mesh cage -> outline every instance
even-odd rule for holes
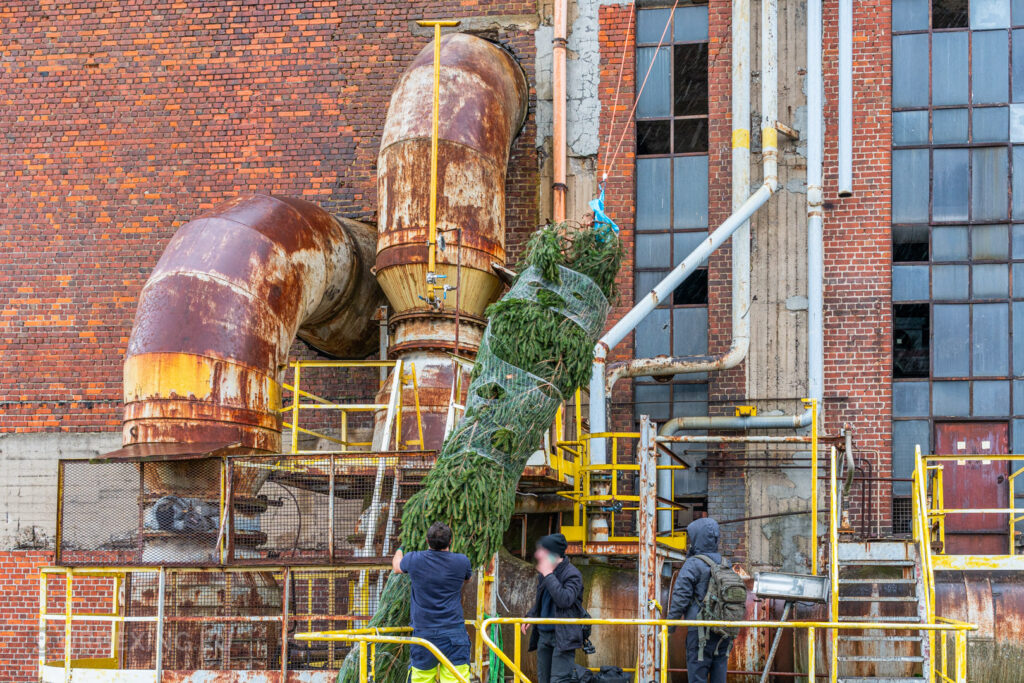
[[[434,463],[433,454],[405,452],[381,454],[327,454],[323,456],[248,456],[235,458],[142,463],[65,461],[60,464],[59,534],[59,564],[72,566],[109,565],[217,566],[223,564],[310,565],[350,562],[374,563],[390,556],[397,545],[402,508]]]

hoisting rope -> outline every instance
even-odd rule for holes
[[[489,653],[489,670],[488,683],[504,683],[505,669],[505,664],[492,649]],[[498,650],[503,650],[503,644],[501,624],[492,624],[491,627],[490,637],[497,647]],[[486,616],[487,619],[496,618],[500,615],[495,614]]]

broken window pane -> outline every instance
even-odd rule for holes
[[[927,226],[921,225],[913,226],[898,226],[893,228],[893,262],[913,262],[928,261],[929,248],[928,243],[928,231]]]
[[[658,155],[671,153],[670,146],[671,122],[667,120],[658,120],[654,121],[636,120],[637,140],[637,155]]]
[[[968,0],[933,0],[932,5],[932,26],[935,29],[952,28],[966,28],[968,25]]]
[[[708,151],[708,123],[706,117],[696,119],[680,119],[675,121],[674,153],[681,154]]]
[[[673,305],[677,306],[690,305],[708,304],[708,271],[705,269],[698,269],[689,276],[673,291]]]
[[[707,43],[699,44],[678,45],[674,46],[674,115],[680,116],[708,114],[708,74]]]
[[[898,304],[893,306],[894,312],[893,371],[894,377],[906,378],[913,377],[927,377],[929,368],[929,313],[927,304]]]

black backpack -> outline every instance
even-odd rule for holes
[[[710,572],[707,590],[698,614],[699,620],[714,621],[743,621],[746,613],[747,587],[744,581],[723,558],[720,565],[704,554],[695,556],[709,566]],[[741,629],[728,627],[698,627],[699,640],[698,661],[703,661],[703,651],[708,638],[708,632],[724,639],[734,639]]]

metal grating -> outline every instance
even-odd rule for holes
[[[892,501],[893,534],[898,535],[910,535],[912,531],[912,498],[908,497],[894,497]]]
[[[391,555],[397,545],[403,504],[419,489],[434,460],[433,454],[414,452],[365,454],[327,453],[322,456],[241,456],[232,458],[151,462],[114,462],[62,461],[59,468],[61,481],[58,508],[58,564],[73,566],[128,566],[133,565],[204,566],[256,564],[287,565],[376,562]]]

